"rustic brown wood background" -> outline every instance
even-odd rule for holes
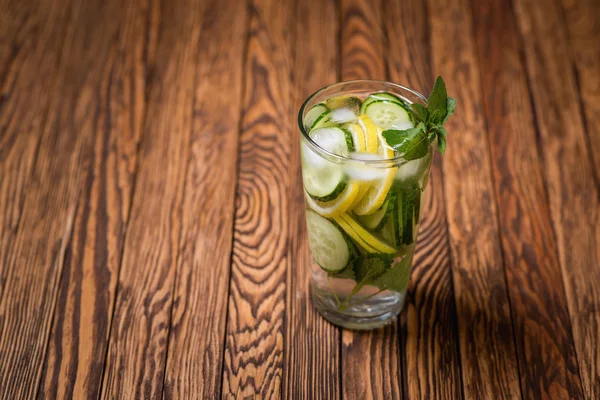
[[[0,399],[42,398],[109,399],[173,398],[440,399],[600,399],[600,2],[596,0],[288,0],[0,0]],[[307,290],[308,256],[300,176],[296,114],[301,102],[316,89],[339,80],[366,78],[392,80],[428,94],[436,75],[443,75],[459,109],[449,123],[448,153],[435,162],[406,309],[396,324],[366,334],[342,330],[324,321],[311,305]]]

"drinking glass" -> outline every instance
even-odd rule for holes
[[[360,99],[363,103],[367,97],[380,93],[396,97],[406,109],[413,103],[427,104],[424,96],[406,87],[385,81],[358,80],[338,83],[322,88],[307,99],[300,109],[298,117],[309,248],[312,256],[310,284],[313,304],[324,318],[337,325],[352,329],[373,329],[392,322],[403,309],[423,207],[433,156],[433,145],[429,146],[426,154],[421,158],[408,161],[388,147],[382,135],[383,129],[361,114],[356,120],[315,129],[315,120],[331,111],[331,104],[353,105],[348,99]],[[331,144],[342,130],[355,145],[378,141],[376,155],[358,151],[331,151]],[[336,187],[326,197],[314,195],[321,187]],[[407,129],[406,123],[402,124],[398,128]],[[381,102],[388,104],[385,96]]]

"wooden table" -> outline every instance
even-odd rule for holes
[[[252,397],[262,398],[545,399],[600,399],[600,3],[596,0],[404,0],[279,1],[195,0],[0,0],[0,399],[41,398],[110,399]],[[307,292],[308,257],[300,176],[296,113],[302,101],[320,86],[340,80],[368,78],[392,80],[428,94],[436,75],[442,75],[459,106],[449,125],[448,153],[435,162],[406,309],[397,324],[367,334],[341,330],[323,320],[312,307]]]

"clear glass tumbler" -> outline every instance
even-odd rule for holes
[[[313,261],[311,269],[311,293],[313,304],[326,319],[337,325],[352,329],[373,329],[393,321],[402,310],[408,285],[419,224],[433,156],[433,145],[429,145],[428,150],[423,157],[407,161],[387,145],[381,134],[388,129],[409,129],[412,125],[409,108],[412,103],[426,104],[426,98],[414,90],[395,84],[382,81],[361,80],[337,83],[321,89],[306,99],[299,112],[300,144],[309,246]]]

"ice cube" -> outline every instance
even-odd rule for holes
[[[400,119],[393,121],[390,126],[390,129],[403,130],[413,128],[413,124],[409,121],[403,120],[404,119]]]
[[[350,122],[356,119],[356,115],[352,109],[346,107],[333,110],[331,114],[331,120],[336,123],[345,123]]]
[[[373,160],[383,160],[382,156],[376,154],[355,152],[350,154],[351,159],[357,160],[356,162],[351,160],[347,161],[344,167],[345,173],[352,179],[369,182],[385,178],[386,168],[370,166],[359,161],[360,160],[368,161]]]

